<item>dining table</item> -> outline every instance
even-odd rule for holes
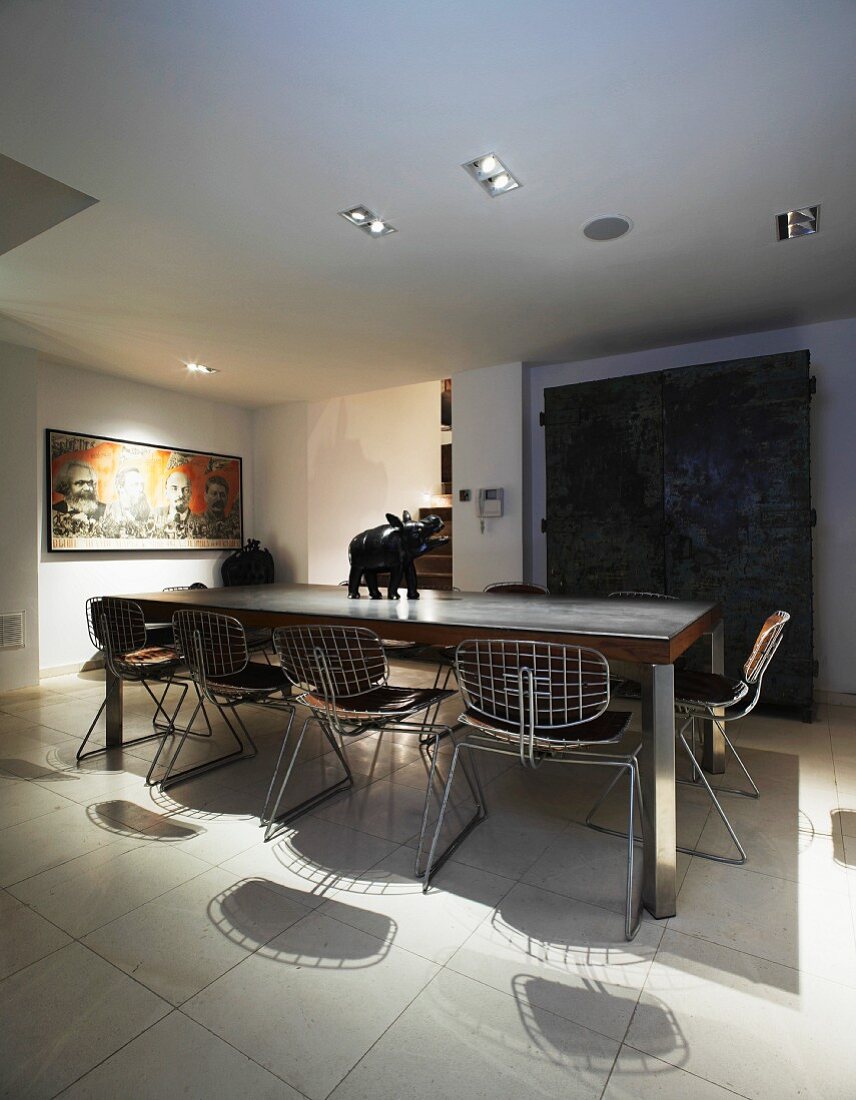
[[[704,601],[497,594],[480,592],[426,591],[417,599],[351,599],[341,586],[292,583],[134,594],[123,597],[139,603],[147,622],[164,622],[180,609],[198,609],[229,614],[248,627],[284,627],[304,624],[361,625],[372,628],[383,637],[449,647],[467,638],[512,638],[592,647],[611,660],[635,664],[641,686],[641,735],[640,764],[643,810],[643,905],[656,918],[667,918],[676,914],[676,844],[674,663],[696,641],[707,636],[706,661],[710,672],[723,673],[723,623],[721,605]],[[123,715],[122,687],[107,670],[106,745],[121,747]],[[724,744],[715,722],[706,722],[703,731],[703,765],[711,772],[724,770]]]

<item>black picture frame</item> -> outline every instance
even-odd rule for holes
[[[244,539],[243,510],[243,459],[239,456],[117,438],[98,433],[45,428],[45,486],[46,546],[49,553],[210,553],[241,549]],[[69,479],[69,470],[82,467],[76,491]],[[222,515],[217,511],[225,493]],[[177,499],[172,504],[167,494]]]

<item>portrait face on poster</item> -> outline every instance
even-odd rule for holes
[[[48,429],[46,433],[47,507],[48,550],[55,551],[116,551],[225,550],[240,549],[243,543],[242,514],[242,458]]]

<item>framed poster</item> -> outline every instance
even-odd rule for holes
[[[50,429],[46,430],[47,511],[48,550],[63,552],[228,550],[239,549],[243,543],[242,506],[242,458],[199,452]]]

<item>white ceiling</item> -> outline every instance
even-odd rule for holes
[[[0,152],[99,199],[97,204],[0,257],[0,335],[109,372],[252,405],[362,391],[506,361],[564,359],[856,314],[856,5],[850,0],[650,0],[590,2],[263,0],[5,0],[0,6]],[[525,184],[521,190],[490,200],[458,165],[489,149],[497,151]],[[822,202],[821,232],[815,237],[777,243],[772,216],[790,206]],[[375,241],[336,216],[338,209],[365,202],[400,230]],[[593,215],[628,214],[635,228],[622,240],[598,244],[584,239],[579,227]],[[222,370],[217,377],[188,379],[180,363],[195,358]]]

